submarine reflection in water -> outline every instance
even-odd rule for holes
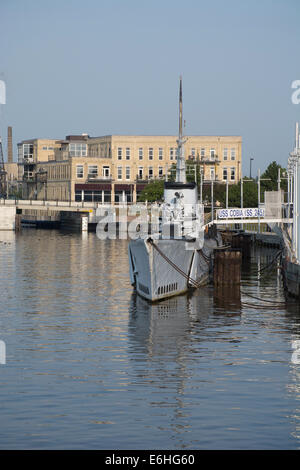
[[[153,304],[133,292],[130,303],[130,314],[129,327],[132,332],[131,341],[138,344],[146,352],[151,355],[159,354],[163,356],[179,350],[185,345],[195,340],[195,333],[199,340],[206,340],[205,327],[210,328],[215,325],[216,317],[225,326],[230,326],[239,319],[241,312],[240,290],[225,286],[216,289],[210,286],[206,286],[193,292],[163,300]]]

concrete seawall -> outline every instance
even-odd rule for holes
[[[16,207],[9,207],[1,206],[0,209],[0,230],[15,230],[16,209]]]

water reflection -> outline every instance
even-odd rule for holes
[[[216,290],[209,286],[194,291],[190,293],[168,299],[152,304],[134,293],[131,298],[129,312],[129,327],[132,332],[130,339],[132,343],[136,343],[151,357],[156,356],[173,358],[175,352],[180,358],[187,345],[191,349],[195,338],[200,341],[202,336],[206,341],[205,328],[220,324],[224,327],[232,325],[232,318],[234,322],[239,321],[241,312],[240,290],[238,286],[234,291],[226,286]],[[218,319],[216,324],[216,316]]]
[[[1,420],[5,434],[2,438],[2,446],[9,447],[20,443],[28,447],[82,446],[83,438],[86,447],[121,448],[253,448],[296,447],[300,441],[300,366],[291,360],[293,349],[290,342],[300,339],[299,302],[282,304],[276,309],[262,301],[247,297],[244,293],[279,302],[285,301],[282,285],[275,269],[257,272],[271,262],[277,250],[251,250],[251,256],[242,268],[242,286],[232,288],[207,286],[185,295],[165,300],[153,305],[133,294],[128,275],[127,241],[115,240],[99,241],[94,234],[61,234],[56,231],[31,230],[18,234],[0,232],[2,302],[0,306],[1,339],[7,342],[8,366],[1,370],[0,398],[3,405]],[[57,416],[64,416],[63,429]],[[44,443],[35,437],[44,434]]]
[[[219,285],[214,288],[214,305],[215,313],[219,312],[224,314],[225,311],[227,315],[233,314],[231,315],[236,315],[241,313],[241,298],[240,285],[226,286]]]

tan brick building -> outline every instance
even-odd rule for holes
[[[23,197],[35,199],[91,201],[104,202],[135,202],[139,193],[150,180],[163,178],[176,161],[177,136],[135,136],[113,135],[98,137],[90,137],[86,134],[76,136],[67,136],[65,140],[47,139],[34,139],[23,141],[18,145],[19,178],[23,179]],[[242,139],[238,136],[188,136],[185,146],[186,159],[198,162],[203,173],[203,180],[235,183],[240,180],[241,172],[241,151]]]

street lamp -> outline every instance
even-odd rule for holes
[[[250,159],[250,180],[252,176],[252,170],[251,172],[252,168],[252,162],[254,159],[252,156]]]

